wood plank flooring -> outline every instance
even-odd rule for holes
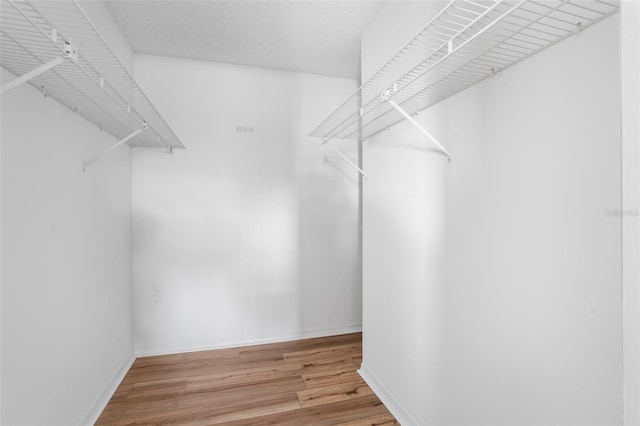
[[[210,425],[221,424],[236,426],[245,425],[329,425],[334,426],[397,425],[398,423],[357,373],[362,357],[361,333],[238,348],[139,358],[134,363],[98,420],[97,425],[166,424]]]

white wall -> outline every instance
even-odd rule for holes
[[[453,153],[453,162],[429,150],[429,144],[406,122],[364,143],[364,166],[370,178],[364,185],[364,291],[363,302],[364,356],[363,371],[398,417],[408,424],[538,425],[549,424],[621,424],[621,218],[606,216],[605,210],[621,208],[619,56],[617,17],[613,17],[531,58],[419,115],[420,119]],[[379,65],[408,40],[395,38],[396,32],[414,34],[429,20],[430,4],[390,3],[363,37],[363,76],[370,75],[369,66]],[[380,49],[379,39],[396,40],[396,48]]]
[[[130,230],[131,196],[131,154],[125,147],[113,152],[83,174],[81,163],[117,141],[50,98],[45,99],[31,86],[23,85],[3,95],[0,102],[1,214],[1,338],[1,424],[91,424],[97,417],[133,359],[131,300]],[[128,69],[132,72],[133,54],[102,2],[82,2],[83,7]],[[2,83],[15,78],[2,68]]]
[[[640,183],[639,163],[640,125],[640,63],[640,3],[636,1],[622,1],[621,6],[622,105],[622,131],[623,211],[629,212],[623,216],[623,244],[624,338],[624,397],[625,425],[640,425],[640,263],[640,228],[638,224],[638,218]]]
[[[76,424],[82,421],[121,369],[131,361],[132,349],[130,262],[130,188],[131,158],[128,149],[115,152],[83,174],[81,163],[116,141],[50,98],[45,98],[28,84],[2,95],[2,177],[2,424]],[[14,78],[2,68],[2,81]]]
[[[621,208],[619,53],[618,48],[618,15],[509,70],[480,88],[480,138],[473,141],[472,134],[456,133],[454,105],[446,105],[450,121],[447,135],[460,161],[451,167],[447,189],[448,199],[447,248],[448,270],[446,307],[447,351],[447,419],[453,423],[500,424],[621,424],[621,219],[605,212]]]
[[[340,158],[306,135],[345,97],[357,87],[355,81],[213,63],[141,55],[136,57],[136,79],[188,149],[169,155],[160,152],[134,151],[133,257],[135,336],[137,353],[141,354],[181,351],[353,331],[361,329],[361,287],[358,277],[358,177]],[[236,132],[237,125],[254,127],[254,133]],[[356,156],[356,144],[345,147],[352,157]]]
[[[430,153],[424,139],[409,128],[402,127],[410,130],[394,131],[363,142],[363,166],[369,177],[363,184],[363,357],[362,374],[402,423],[442,424],[443,418],[440,409],[443,405],[440,374],[442,338],[442,300],[444,288],[443,254],[445,213],[444,172],[448,164],[444,157]],[[363,82],[376,71],[425,25],[429,18],[441,9],[443,2],[393,2],[384,8],[362,37],[362,76]]]

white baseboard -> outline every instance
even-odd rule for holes
[[[105,386],[92,405],[80,422],[80,425],[94,425],[100,415],[115,392],[134,362],[137,357],[132,353],[122,364]]]
[[[397,399],[384,385],[380,379],[367,368],[363,361],[358,372],[365,381],[386,407],[401,425],[406,426],[418,426],[418,423]]]
[[[185,342],[180,342],[171,344],[151,346],[146,348],[136,348],[136,356],[141,357],[180,353],[230,348],[281,342],[337,335],[354,333],[362,331],[362,323],[357,323],[343,326],[304,330],[297,333],[282,335],[275,335],[263,337],[237,340],[208,342],[204,344],[197,344]]]

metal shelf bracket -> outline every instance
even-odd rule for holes
[[[449,160],[451,160],[451,155],[449,151],[417,121],[399,105],[391,99],[391,90],[387,88],[382,94],[384,101],[388,102],[388,103],[400,113],[410,122],[422,133],[438,148],[438,150],[448,157]]]
[[[111,48],[93,24],[77,0],[58,2],[26,0],[1,0],[0,5],[0,32],[1,46],[0,65],[17,77],[12,80],[2,81],[0,93],[4,93],[26,81],[47,96],[116,138],[114,142],[142,126],[145,120],[148,124],[149,130],[128,141],[128,145],[144,148],[184,148],[181,142],[137,84],[129,72],[118,59]]]
[[[83,165],[83,172],[85,172],[88,167],[96,162],[100,159],[105,155],[115,149],[124,144],[137,135],[142,132],[148,130],[148,124],[145,122],[143,122],[143,126],[122,139],[118,142],[104,151],[100,154],[93,158],[87,161]]]
[[[444,8],[427,23],[414,37],[311,132],[311,136],[332,139],[367,139],[407,119],[417,110],[421,111],[446,99],[491,76],[499,76],[500,72],[548,47],[578,33],[618,11],[620,7],[620,0],[563,0],[551,1],[529,0],[450,0]],[[416,122],[412,123],[435,144],[434,139]],[[385,99],[385,88],[391,89],[389,99]],[[450,154],[440,145],[436,145],[443,153]]]
[[[326,143],[326,138],[325,141],[324,145],[328,146],[331,149],[335,152],[349,164],[359,172],[363,177],[368,178],[367,174],[357,165],[339,150],[330,144]]]
[[[0,93],[3,94],[12,89],[32,79],[56,66],[65,61],[64,57],[60,57],[52,60],[17,78],[2,86]]]
[[[38,76],[60,64],[66,60],[69,60],[77,64],[78,60],[78,55],[77,48],[71,42],[65,42],[64,49],[64,56],[62,57],[55,58],[49,61],[29,72],[17,78],[2,86],[0,90],[0,94],[3,94],[12,89]]]

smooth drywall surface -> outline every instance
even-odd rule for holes
[[[622,110],[622,131],[623,149],[622,154],[623,182],[623,206],[622,210],[623,230],[624,336],[624,425],[640,425],[640,294],[639,289],[640,275],[640,228],[638,224],[639,217],[640,165],[639,151],[640,139],[640,3],[636,1],[622,1],[621,6],[621,18]]]
[[[130,266],[131,156],[127,147],[115,151],[83,173],[81,163],[117,141],[51,98],[45,98],[30,85],[24,85],[2,95],[1,159],[2,221],[2,302],[1,311],[2,343],[2,424],[70,425],[80,423],[111,383],[113,377],[130,358],[133,352],[132,337]],[[2,68],[2,80],[6,82],[15,77]]]
[[[420,114],[419,119],[454,155],[450,164],[407,122],[364,143],[364,166],[370,177],[364,185],[363,292],[364,367],[384,388],[392,409],[407,423],[477,425],[621,424],[622,387],[621,342],[621,226],[620,149],[620,118],[618,27],[617,15]],[[406,27],[423,6],[423,25],[429,18],[429,6],[402,2],[389,4],[363,37],[363,65],[384,64],[376,55],[387,57],[407,41],[399,40],[396,48],[379,53],[377,40],[394,38],[396,30],[415,34]],[[379,312],[394,313],[380,318]]]
[[[82,162],[116,142],[114,138],[96,131],[96,127],[50,99],[45,99],[32,87],[26,84],[3,95],[1,104],[2,218],[2,341],[0,418],[3,424],[64,424],[93,423],[133,359],[130,263],[131,153],[124,147],[106,157],[101,164],[96,163],[86,175],[80,175]],[[81,1],[81,6],[107,43],[130,73],[133,69],[133,53],[103,2]],[[15,77],[3,69],[2,80],[7,81]]]
[[[181,351],[361,330],[361,285],[358,279],[358,175],[337,155],[307,135],[345,97],[355,90],[356,81],[254,68],[144,55],[136,56],[136,78],[188,149],[171,154],[134,150],[133,196],[133,252],[135,339],[138,354]],[[355,162],[358,148],[352,142],[341,146]]]
[[[507,70],[478,88],[480,102],[476,104],[478,126],[459,126],[455,101],[443,105],[443,114],[448,120],[446,139],[456,155],[447,180],[447,240],[446,355],[446,418],[453,424],[545,424],[612,425],[621,423],[622,402],[621,277],[621,182],[620,97],[618,23],[617,15]]]
[[[443,265],[445,213],[445,172],[448,166],[446,158],[435,154],[417,131],[405,127],[400,131],[394,129],[391,133],[365,141],[363,145],[363,166],[369,177],[363,184],[363,369],[376,378],[390,396],[379,395],[402,423],[442,424],[442,385],[440,376],[443,332],[442,311],[444,286]],[[418,32],[441,7],[443,2],[393,2],[385,7],[362,37],[362,76],[365,81]],[[430,131],[435,131],[432,122]]]

